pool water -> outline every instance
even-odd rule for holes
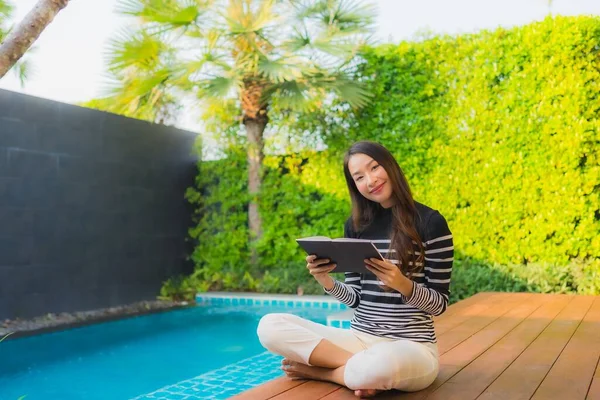
[[[329,309],[217,305],[207,305],[104,323],[7,341],[0,343],[0,399],[17,399],[25,394],[26,400],[47,399],[128,399],[158,390],[163,387],[192,378],[265,352],[256,336],[256,327],[261,316],[271,312],[290,312],[321,323],[326,323],[327,315],[333,313]]]

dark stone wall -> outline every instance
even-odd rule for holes
[[[0,318],[26,318],[45,314],[102,308],[155,298],[163,281],[174,274],[190,272],[191,267],[185,259],[191,250],[186,244],[187,229],[191,221],[191,210],[184,198],[185,189],[192,185],[197,171],[193,145],[197,134],[98,111],[0,90]]]

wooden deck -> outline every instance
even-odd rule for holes
[[[413,400],[420,399],[499,399],[503,400],[526,399],[600,400],[600,296],[579,296],[520,293],[481,293],[453,305],[441,316],[435,319],[435,326],[438,337],[440,354],[440,372],[436,381],[428,388],[420,392],[408,393],[393,391],[380,394],[375,399]],[[303,400],[323,399],[328,400],[356,400],[351,390],[326,382],[293,380],[283,377],[272,381],[236,396],[236,400],[262,399]]]

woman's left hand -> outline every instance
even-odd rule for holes
[[[364,259],[366,268],[371,272],[385,285],[398,291],[409,298],[412,293],[413,284],[411,280],[402,274],[399,267],[388,260],[381,260],[374,258],[369,259]]]

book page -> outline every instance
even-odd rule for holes
[[[306,237],[297,239],[295,240],[302,241],[332,241],[332,239],[328,237],[324,236],[314,236],[312,237]]]

